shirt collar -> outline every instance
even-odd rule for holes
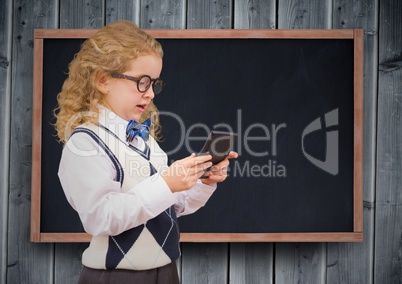
[[[115,113],[109,109],[101,105],[99,105],[99,123],[107,128],[118,136],[122,141],[126,141],[126,129],[128,122],[128,121],[119,116]]]

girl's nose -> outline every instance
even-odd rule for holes
[[[153,90],[152,85],[144,94],[143,96],[147,98],[150,98],[152,100],[155,96],[155,94]]]

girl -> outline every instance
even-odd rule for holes
[[[179,234],[176,217],[192,213],[204,205],[216,189],[216,183],[225,180],[227,176],[228,159],[237,157],[236,152],[231,152],[229,157],[208,171],[206,179],[198,179],[211,164],[211,156],[197,157],[193,154],[168,166],[166,155],[157,144],[160,127],[156,108],[153,102],[153,97],[162,90],[164,83],[159,77],[161,72],[163,51],[158,42],[129,21],[118,21],[102,28],[91,38],[84,42],[79,52],[70,64],[68,76],[58,97],[58,107],[55,111],[57,133],[61,142],[65,143],[58,173],[65,194],[70,204],[78,213],[86,231],[93,236],[89,246],[82,255],[83,269],[78,283],[179,283],[175,261],[179,256]]]

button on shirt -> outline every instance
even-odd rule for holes
[[[177,217],[193,213],[205,204],[216,189],[216,184],[206,185],[199,180],[195,186],[189,190],[173,193],[171,191],[160,174],[158,173],[133,187],[125,193],[121,192],[120,183],[115,180],[116,171],[109,157],[102,151],[97,143],[88,135],[84,133],[77,133],[70,137],[63,150],[58,173],[61,184],[68,201],[78,213],[86,232],[94,236],[109,235],[117,235],[127,230],[145,223],[158,215],[174,204]],[[106,108],[100,106],[99,122],[118,136],[120,140],[125,141],[127,121]],[[144,150],[146,142],[141,138],[136,137],[131,144],[140,150]],[[164,152],[165,164],[167,164],[167,157]],[[87,155],[82,153],[92,153]]]

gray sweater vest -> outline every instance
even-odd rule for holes
[[[96,269],[116,269],[145,270],[160,267],[175,261],[180,255],[179,242],[179,228],[174,208],[172,205],[156,217],[137,227],[128,230],[116,236],[93,236],[90,245],[83,253],[82,262],[84,266]],[[126,192],[142,181],[157,173],[157,168],[165,166],[164,154],[154,139],[150,136],[144,152],[120,140],[113,132],[102,126],[89,125],[76,128],[73,133],[86,133],[100,146],[109,157],[116,170],[116,181],[120,182],[122,192]]]

